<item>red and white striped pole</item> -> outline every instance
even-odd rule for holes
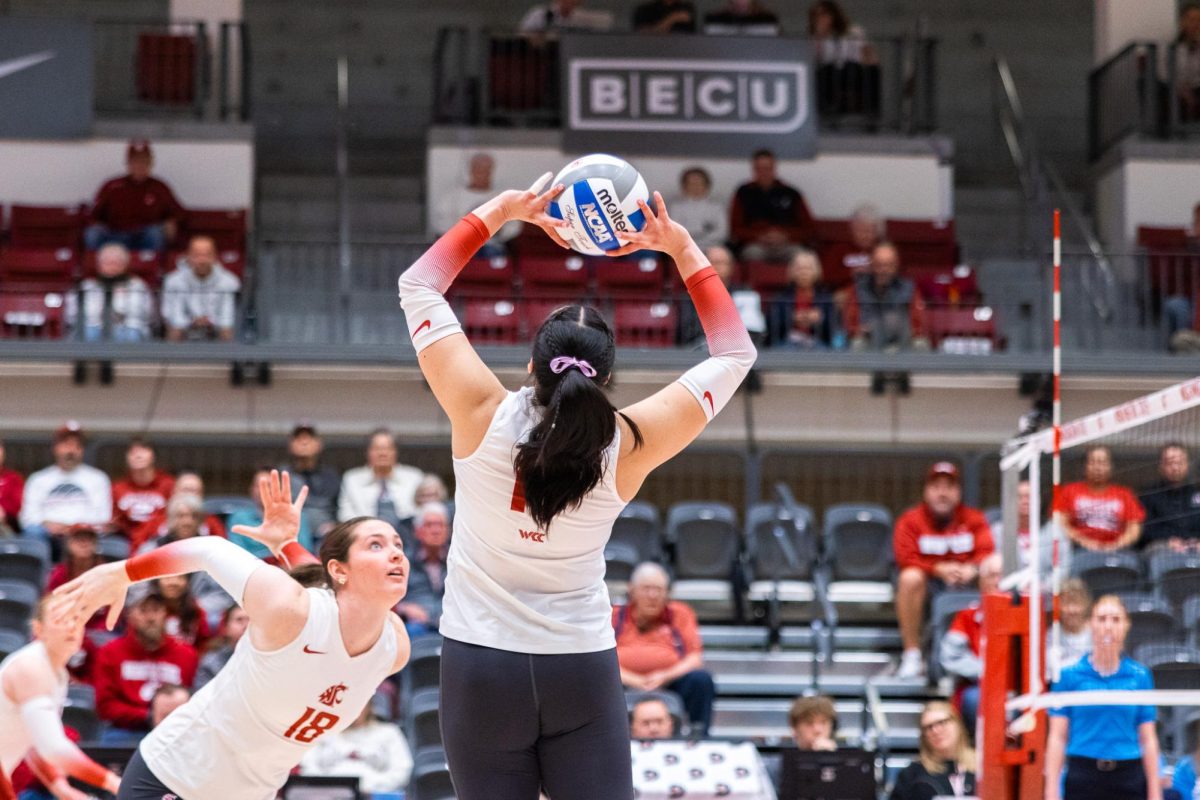
[[[1056,683],[1059,679],[1061,646],[1060,612],[1058,600],[1061,586],[1060,555],[1064,546],[1060,508],[1061,462],[1061,442],[1062,438],[1061,417],[1061,238],[1060,210],[1054,209],[1053,239],[1053,400],[1052,413],[1053,435],[1052,468],[1052,502],[1053,536],[1052,571],[1051,680]]]

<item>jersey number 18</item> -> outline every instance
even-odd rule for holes
[[[311,707],[307,707],[302,716],[293,723],[284,734],[284,737],[302,743],[310,743],[337,724],[341,717],[322,711],[318,711]]]

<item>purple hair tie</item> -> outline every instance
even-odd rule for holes
[[[572,367],[577,367],[587,378],[596,378],[597,372],[586,360],[582,360],[569,356],[558,356],[551,360],[550,365],[551,371],[556,374],[560,374]]]

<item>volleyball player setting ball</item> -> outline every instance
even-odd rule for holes
[[[173,543],[131,559],[93,568],[57,591],[81,620],[107,604],[110,629],[119,617],[129,584],[165,576],[205,570],[246,610],[251,622],[226,666],[213,679],[144,738],[123,775],[118,800],[273,800],[307,749],[322,736],[348,727],[371,699],[380,683],[407,663],[411,648],[403,623],[390,609],[405,595],[409,567],[398,532],[382,520],[362,516],[339,524],[322,541],[320,556],[329,588],[304,588],[283,570],[270,566],[223,538],[201,537]],[[292,503],[289,475],[273,472],[259,482],[265,521],[258,527],[236,526],[235,531],[271,544],[274,552],[293,566],[313,559],[296,541],[306,489]]]
[[[551,312],[537,330],[530,360],[531,386],[510,393],[474,351],[443,295],[471,256],[508,220],[538,224],[556,243],[567,246],[559,232],[566,223],[547,212],[564,185],[539,193],[551,177],[549,172],[526,191],[505,191],[473,211],[436,242],[399,280],[400,298],[422,371],[451,424],[457,502],[443,604],[440,723],[452,780],[459,800],[536,800],[540,787],[554,800],[629,800],[633,795],[628,725],[615,648],[603,553],[615,519],[649,474],[692,442],[731,398],[755,360],[756,351],[726,289],[686,230],[670,218],[662,197],[655,193],[655,209],[639,201],[644,228],[620,233],[625,245],[605,252],[619,256],[647,248],[664,252],[674,260],[704,326],[711,356],[650,397],[618,411],[605,394],[616,361],[613,333],[596,309],[572,304]]]
[[[39,779],[58,800],[84,800],[89,796],[72,787],[66,778],[70,776],[114,794],[118,791],[120,779],[110,771],[92,761],[67,738],[60,718],[67,694],[68,677],[66,665],[82,645],[84,630],[83,619],[62,611],[63,606],[52,604],[48,597],[38,604],[32,627],[34,641],[12,653],[0,663],[0,800],[17,800],[9,779],[18,764],[26,758]]]

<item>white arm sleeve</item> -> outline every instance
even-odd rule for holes
[[[125,562],[128,576],[135,582],[164,576],[203,571],[209,574],[239,605],[243,603],[245,588],[250,577],[258,568],[268,568],[266,564],[231,542],[217,537],[198,537],[172,543],[132,558]]]
[[[76,749],[64,732],[59,710],[54,700],[47,696],[39,696],[32,699],[21,705],[20,710],[22,721],[32,737],[34,749],[44,758],[58,766],[75,755]]]

